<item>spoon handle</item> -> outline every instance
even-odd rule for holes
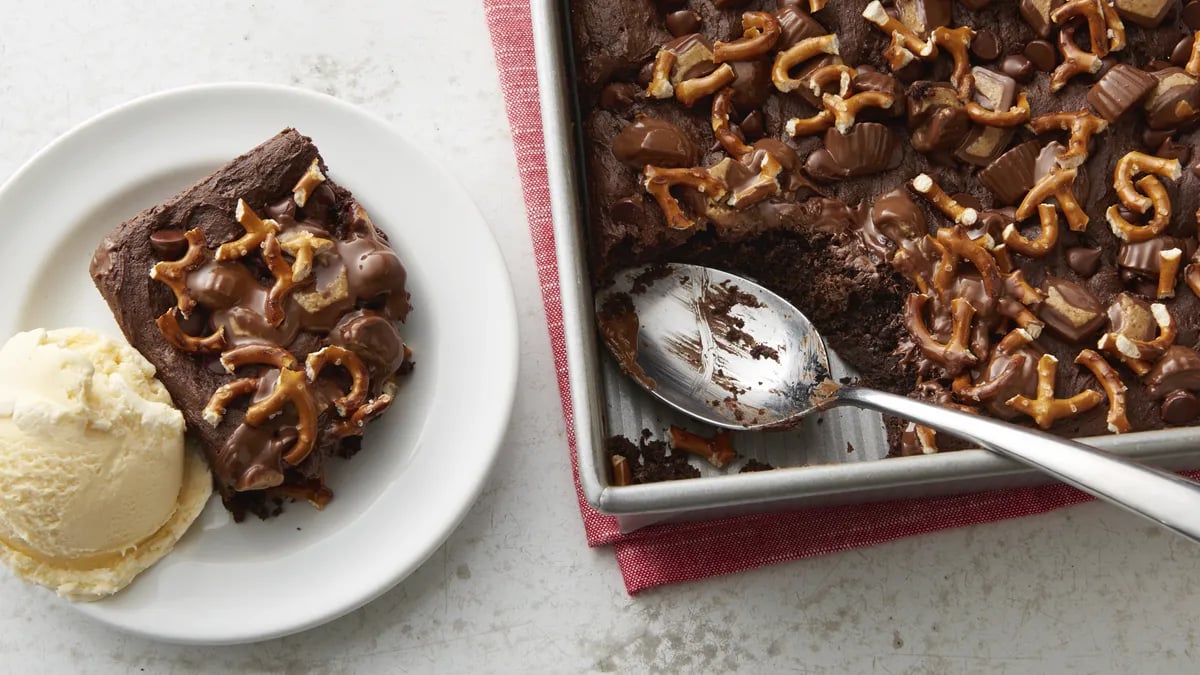
[[[1095,496],[1155,522],[1194,541],[1200,542],[1200,485],[1165,471],[1143,465],[1076,442],[1033,430],[896,395],[858,387],[842,387],[831,405],[848,405],[894,415],[970,441],[997,454],[1028,464]]]

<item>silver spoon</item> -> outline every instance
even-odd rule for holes
[[[1151,520],[1194,541],[1200,541],[1200,486],[1177,476],[1050,434],[880,391],[830,381],[828,358],[822,339],[805,316],[780,296],[750,280],[710,268],[677,263],[629,269],[618,275],[613,286],[597,295],[596,304],[602,336],[624,371],[665,404],[708,424],[735,430],[786,428],[814,413],[836,407],[853,406],[900,417],[971,442],[994,453],[1025,463],[1095,496]]]

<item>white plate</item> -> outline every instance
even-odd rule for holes
[[[92,251],[111,227],[170,196],[289,125],[313,138],[330,168],[330,177],[356,194],[374,220],[388,235],[406,267],[414,309],[401,333],[414,350],[416,367],[387,415],[371,427],[363,451],[350,461],[332,461],[327,478],[337,497],[319,514],[306,504],[292,504],[280,518],[234,524],[215,497],[175,551],[112,599],[76,606],[87,615],[117,628],[157,639],[191,643],[234,643],[266,639],[317,626],[369,602],[412,572],[449,536],[477,497],[497,455],[514,399],[518,357],[516,318],[511,285],[495,240],[468,196],[454,180],[378,118],[329,96],[277,86],[225,84],[179,89],[137,100],[97,117],[61,137],[27,163],[0,190],[0,240],[7,254],[0,268],[0,338],[27,328],[81,325],[121,334],[87,273]]]

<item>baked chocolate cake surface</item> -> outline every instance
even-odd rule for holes
[[[161,205],[148,209],[116,227],[98,246],[91,264],[92,277],[129,342],[147,357],[185,417],[190,434],[202,444],[226,506],[240,519],[246,511],[265,517],[277,511],[284,498],[303,498],[322,507],[333,494],[324,484],[323,464],[328,457],[355,453],[367,423],[386,411],[395,395],[396,377],[411,369],[410,354],[397,329],[410,310],[403,265],[349,191],[326,178],[317,146],[294,129],[287,129]]]
[[[1076,436],[1194,424],[1200,416],[1200,260],[1196,260],[1200,167],[1194,154],[1200,113],[1200,0],[847,0],[837,1],[591,0],[573,3],[571,17],[585,138],[592,268],[598,287],[618,268],[655,261],[695,262],[742,273],[782,294],[806,313],[834,349],[861,372],[866,384]],[[895,454],[956,448],[954,441],[893,420],[888,428]]]

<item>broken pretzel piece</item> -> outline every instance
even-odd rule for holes
[[[835,63],[818,67],[807,76],[809,87],[815,96],[823,96],[825,89],[834,83],[838,85],[837,95],[843,97],[850,96],[853,80],[857,73],[856,69],[848,65]]]
[[[217,250],[215,257],[217,261],[222,261],[238,259],[247,255],[253,250],[261,246],[269,234],[277,233],[280,228],[278,223],[272,219],[261,219],[249,206],[244,200],[239,198],[235,210],[235,218],[245,231],[244,235],[236,240],[221,245]]]
[[[922,173],[915,177],[910,184],[914,190],[925,197],[954,222],[968,226],[972,226],[978,221],[978,212],[973,208],[965,207],[948,195],[929,174]]]
[[[293,200],[297,207],[303,208],[312,192],[316,187],[326,180],[326,178],[319,168],[319,160],[315,157],[305,173],[293,188]]]
[[[670,74],[678,59],[677,55],[674,51],[664,48],[659,50],[656,56],[652,71],[651,80],[647,87],[648,96],[658,99],[666,99],[675,96],[674,88],[670,80]]]
[[[975,308],[964,298],[954,298],[951,302],[951,310],[953,325],[950,338],[943,344],[929,330],[924,314],[925,308],[930,296],[914,293],[908,296],[905,307],[904,318],[907,331],[925,356],[943,367],[949,376],[955,377],[979,360],[968,347]]]
[[[266,365],[278,370],[278,378],[267,397],[250,405],[245,416],[245,423],[253,427],[258,427],[277,415],[290,403],[294,407],[297,417],[297,439],[281,458],[293,467],[304,460],[315,446],[318,425],[316,405],[304,373],[297,359],[287,350],[279,346],[263,344],[251,344],[234,348],[224,353],[219,360],[229,373],[233,373],[239,368],[250,365]],[[244,385],[233,388],[232,394],[245,395]],[[222,412],[229,401],[225,400],[220,405]],[[206,418],[211,423],[215,423],[206,414]],[[246,378],[256,380],[256,391],[258,378]],[[221,419],[217,415],[216,424]],[[210,406],[214,405],[210,398]]]
[[[1023,90],[1019,95],[1016,104],[1007,111],[993,111],[973,101],[968,101],[964,107],[969,117],[974,123],[989,127],[1006,128],[1016,127],[1029,122],[1031,118],[1031,110],[1027,94]]]
[[[1087,23],[1092,53],[1099,57],[1107,56],[1110,51],[1124,46],[1124,27],[1119,18],[1116,19],[1119,29],[1109,24],[1109,16],[1117,17],[1115,11],[1107,12],[1104,0],[1069,0],[1049,13],[1053,23],[1062,25],[1075,18],[1083,18]]]
[[[1003,240],[1005,245],[1023,255],[1030,257],[1043,257],[1053,250],[1057,242],[1059,234],[1059,221],[1056,208],[1052,204],[1040,203],[1038,207],[1040,223],[1040,233],[1036,239],[1030,239],[1023,236],[1017,228],[1015,223],[1009,223],[1003,230]]]
[[[1108,121],[1085,110],[1073,112],[1060,112],[1041,115],[1030,120],[1029,126],[1037,135],[1053,131],[1066,131],[1070,134],[1066,151],[1057,157],[1056,162],[1058,166],[1069,169],[1076,168],[1084,163],[1089,155],[1089,144],[1093,135],[1105,131],[1108,127]]]
[[[1032,418],[1040,428],[1048,431],[1056,421],[1088,411],[1100,403],[1104,397],[1100,393],[1090,389],[1086,389],[1066,399],[1055,398],[1055,389],[1058,359],[1050,354],[1043,354],[1039,360],[1037,367],[1038,380],[1036,398],[1032,399],[1019,394],[1006,401],[1006,405]]]
[[[733,82],[736,78],[736,74],[728,63],[724,63],[712,72],[701,77],[692,78],[678,83],[674,88],[675,98],[686,106],[690,106],[704,97],[715,93]]]
[[[311,275],[313,261],[316,254],[332,249],[334,245],[330,239],[319,237],[308,231],[302,230],[290,230],[276,236],[282,251],[293,256],[292,273],[294,281],[301,282]]]
[[[729,119],[732,107],[733,88],[725,87],[713,97],[712,106],[712,118],[711,123],[715,139],[719,142],[724,150],[735,158],[739,160],[753,150],[732,130]]]
[[[823,54],[839,55],[839,44],[836,34],[828,34],[822,36],[812,37],[801,40],[791,47],[778,53],[775,58],[772,69],[772,80],[776,88],[782,92],[787,93],[805,85],[803,80],[791,77],[790,72],[794,67],[808,60]]]
[[[1074,77],[1081,74],[1094,74],[1099,72],[1103,66],[1101,57],[1082,49],[1076,45],[1074,35],[1075,31],[1068,27],[1064,27],[1059,31],[1057,40],[1060,52],[1063,56],[1063,62],[1051,73],[1050,84],[1050,92],[1056,92],[1063,88]]]
[[[824,94],[822,98],[822,105],[833,115],[835,128],[840,132],[845,135],[855,123],[857,115],[865,109],[873,107],[886,110],[891,108],[895,100],[893,96],[884,92],[867,91],[854,94],[847,98],[832,94]]]
[[[939,48],[945,49],[953,58],[953,69],[949,79],[954,86],[960,100],[970,100],[974,90],[974,76],[971,70],[969,49],[976,32],[968,26],[953,28],[941,26],[933,30],[928,42],[919,53],[922,58],[927,59],[935,57]]]
[[[1116,356],[1139,361],[1148,361],[1158,358],[1174,343],[1178,335],[1178,330],[1175,320],[1165,305],[1157,302],[1150,306],[1152,315],[1160,332],[1153,340],[1143,340],[1131,338],[1121,333],[1106,333],[1099,340],[1098,349]]]
[[[157,262],[151,269],[149,275],[151,279],[162,282],[171,288],[176,298],[176,306],[184,317],[189,317],[197,302],[191,295],[186,283],[188,273],[200,267],[208,259],[208,254],[205,236],[198,227],[187,231],[184,236],[188,246],[184,255],[177,260]]]
[[[165,340],[174,348],[190,353],[218,353],[225,347],[224,326],[218,327],[216,331],[209,336],[201,337],[193,336],[185,332],[179,322],[179,318],[183,311],[177,307],[173,307],[156,319],[156,323]]]
[[[666,217],[667,225],[674,229],[689,229],[696,224],[684,213],[678,201],[670,191],[675,186],[689,186],[717,201],[727,193],[727,186],[704,168],[664,168],[647,165],[643,170],[644,177],[643,184],[645,188],[655,199]]]
[[[1193,44],[1189,59],[1184,68],[1185,72],[1194,77],[1200,77],[1200,29],[1194,33],[1193,40]]]
[[[1017,354],[1007,361],[1006,365],[994,378],[985,380],[972,384],[969,373],[964,372],[954,379],[951,390],[960,398],[976,402],[984,402],[995,398],[1024,367],[1026,358],[1023,354]]]
[[[979,273],[984,290],[989,298],[996,299],[1000,297],[1004,289],[999,269],[991,253],[970,236],[965,226],[960,224],[950,228],[942,228],[938,230],[935,240],[942,249],[942,258],[934,275],[933,284],[935,290],[942,292],[948,289],[957,273],[958,259],[964,258],[971,262]]]
[[[1158,300],[1174,297],[1182,256],[1182,252],[1178,247],[1159,251],[1160,264],[1159,269],[1159,277],[1156,290],[1156,296]]]
[[[747,61],[759,58],[771,50],[775,45],[781,33],[780,23],[774,14],[760,11],[745,12],[742,16],[743,37],[729,42],[716,41],[713,48],[713,62],[719,64],[729,61]]]
[[[1090,349],[1084,349],[1076,356],[1075,363],[1086,367],[1101,384],[1109,403],[1109,409],[1106,420],[1108,430],[1113,433],[1127,433],[1133,429],[1127,417],[1126,408],[1126,394],[1127,388],[1114,368],[1098,353]]]
[[[1153,206],[1154,216],[1148,221],[1141,224],[1132,223],[1123,216],[1116,205],[1111,205],[1106,211],[1105,216],[1114,235],[1127,242],[1136,243],[1150,240],[1163,232],[1170,223],[1172,209],[1169,193],[1156,176],[1143,176],[1136,184],[1141,193],[1147,194]]]
[[[730,432],[724,429],[718,430],[712,438],[706,438],[673,425],[669,428],[670,436],[670,443],[672,450],[679,450],[694,454],[703,458],[716,468],[722,468],[738,457],[737,452],[733,448]]]
[[[1073,190],[1073,185],[1078,169],[1055,167],[1044,176],[1026,195],[1018,207],[1015,215],[1016,221],[1023,221],[1032,216],[1035,209],[1040,204],[1051,198],[1056,199],[1059,208],[1066,217],[1070,229],[1074,231],[1084,231],[1090,219],[1075,197]]]
[[[334,401],[335,408],[340,416],[346,417],[362,405],[367,396],[369,383],[369,374],[365,365],[357,354],[343,347],[330,344],[307,356],[305,363],[305,373],[309,383],[314,383],[324,368],[330,364],[344,368],[351,375],[351,388],[347,393]]]

